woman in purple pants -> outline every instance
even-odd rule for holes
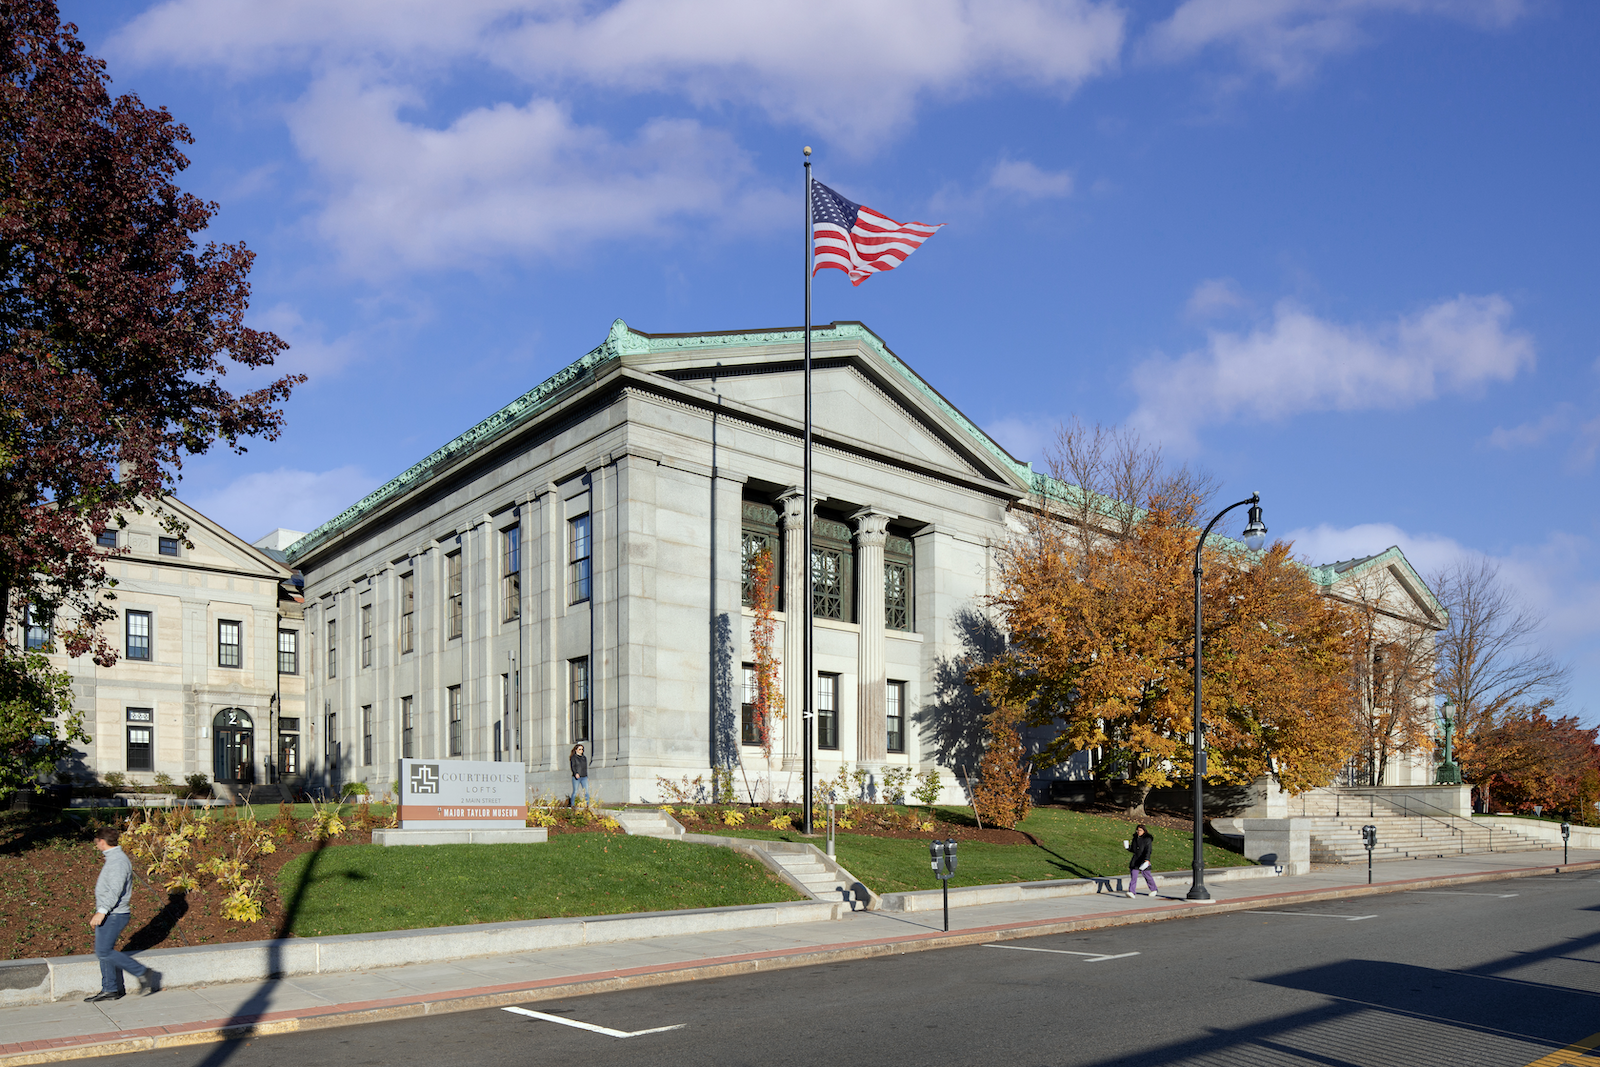
[[[1137,896],[1138,877],[1142,874],[1148,886],[1150,896],[1154,896],[1157,892],[1151,868],[1153,841],[1144,824],[1138,824],[1133,837],[1126,846],[1130,852],[1128,890],[1128,896],[1132,898]]]

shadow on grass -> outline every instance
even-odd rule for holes
[[[178,892],[168,893],[166,903],[157,914],[126,940],[122,952],[138,952],[157,947],[174,934],[176,926],[189,909],[186,894]]]
[[[269,960],[268,977],[232,1015],[221,1029],[230,1033],[227,1040],[215,1046],[197,1067],[220,1067],[256,1034],[256,1025],[268,1009],[278,979],[282,978],[283,942],[290,936],[308,890],[314,880],[314,873],[323,852],[330,842],[323,838],[309,855],[306,867],[293,896],[286,906],[273,940],[268,943]]]

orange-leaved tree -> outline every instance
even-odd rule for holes
[[[774,720],[784,718],[784,702],[780,687],[778,674],[780,663],[774,652],[774,615],[776,600],[776,565],[770,545],[764,545],[749,561],[752,608],[755,618],[751,631],[756,679],[756,688],[753,712],[755,737],[762,749],[763,757],[770,759],[772,747],[772,727]]]
[[[989,713],[986,726],[987,743],[980,765],[979,781],[973,790],[973,807],[985,823],[1007,829],[1013,828],[1028,814],[1032,804],[1029,792],[1031,762],[1027,755],[1016,726],[1019,715],[1011,708],[1001,705]]]
[[[1136,788],[1132,812],[1141,813],[1149,791],[1191,776],[1193,606],[1194,496],[1186,493],[1169,500],[1158,497],[1120,532],[1091,538],[1051,517],[1041,516],[1001,559],[1001,592],[993,598],[1011,638],[1007,652],[969,672],[969,681],[997,705],[1026,707],[1028,723],[1057,731],[1033,760],[1038,767],[1058,764],[1085,750],[1101,749],[1101,773],[1123,778]],[[1282,541],[1255,555],[1223,540],[1205,552],[1203,588],[1205,659],[1203,702],[1209,781],[1244,783],[1271,772],[1290,793],[1326,783],[1347,759],[1357,740],[1349,689],[1350,615],[1343,605],[1321,595]]]

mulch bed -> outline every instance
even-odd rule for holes
[[[92,842],[94,831],[106,823],[91,816],[86,824],[51,813],[0,812],[0,960],[93,954],[93,934],[88,922],[94,910],[94,887],[103,863]],[[263,879],[259,897],[264,907],[264,919],[252,924],[223,918],[220,907],[226,892],[208,884],[189,894],[168,894],[161,884],[145,880],[140,862],[134,859],[135,883],[132,920],[126,929],[123,945],[128,951],[262,940],[282,936],[285,908],[278,890],[278,876],[284,865],[318,846],[300,835],[275,839],[277,852],[259,858],[251,876]],[[330,847],[371,843],[371,827],[360,827],[353,818],[344,833],[326,843]],[[548,828],[550,834],[603,832],[597,822],[583,828],[560,823]]]

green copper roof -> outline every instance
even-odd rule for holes
[[[620,318],[614,321],[604,342],[573,363],[485,419],[292,544],[286,552],[291,563],[355,523],[431,479],[457,459],[470,454],[540,415],[571,389],[609,362],[661,353],[804,342],[804,329],[784,329],[723,333],[648,335],[632,329]],[[1034,472],[1028,463],[1018,462],[901,360],[868,328],[859,322],[838,322],[812,328],[813,342],[855,340],[872,349],[902,382],[960,427],[1000,466],[1036,492],[1065,497],[1077,490]]]

